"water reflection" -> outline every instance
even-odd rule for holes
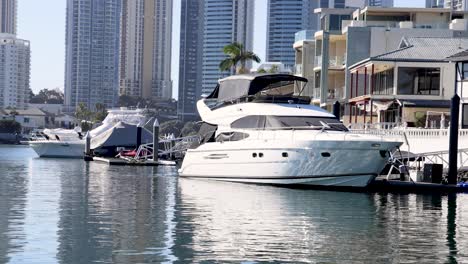
[[[84,263],[98,262],[115,263],[145,263],[175,260],[170,251],[172,238],[170,230],[172,219],[177,181],[173,174],[166,172],[163,168],[159,169],[146,167],[110,167],[104,164],[92,163],[83,163],[81,171],[77,170],[74,174],[63,177],[61,183],[60,240],[59,258],[61,263],[71,263],[79,259]]]
[[[17,161],[10,159],[6,148],[0,146],[0,233],[0,263],[6,263],[11,260],[11,255],[18,252],[22,252],[25,241],[23,232],[24,226],[26,199],[28,179],[28,163],[21,161]]]
[[[175,168],[129,167],[116,167],[76,160],[37,159],[23,148],[0,148],[0,263],[151,263],[172,262],[179,263],[264,261],[293,263],[468,263],[468,195],[413,195],[334,192],[305,190],[177,178]]]

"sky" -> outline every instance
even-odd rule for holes
[[[31,43],[31,80],[30,87],[35,93],[44,88],[53,89],[58,88],[63,90],[64,84],[65,44],[65,32],[66,0],[18,0],[18,38],[29,40]],[[267,0],[255,0],[254,45],[253,51],[258,54],[263,62],[265,57],[266,37],[266,6]],[[179,56],[180,9],[180,0],[174,0],[173,14],[172,51],[172,61],[171,74],[173,82],[173,97],[177,98]],[[395,0],[395,6],[418,7],[424,6],[424,0]]]

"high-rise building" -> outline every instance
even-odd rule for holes
[[[202,71],[202,93],[207,94],[213,91],[217,83],[218,79],[231,74],[230,72],[221,72],[219,68],[220,62],[227,57],[223,52],[223,47],[234,42],[238,42],[244,45],[246,50],[253,50],[253,28],[254,0],[204,0],[204,11],[203,48]]]
[[[16,35],[17,13],[17,0],[0,0],[0,33],[7,33]]]
[[[325,1],[302,0],[269,0],[268,6],[267,25],[267,35],[266,56],[266,60],[270,62],[280,62],[284,64],[287,69],[293,66],[295,62],[294,50],[291,43],[294,43],[294,34],[299,31],[304,29],[317,30],[319,27],[319,20],[316,15],[313,14],[313,10],[325,4]]]
[[[18,39],[12,34],[0,33],[0,58],[2,58],[0,65],[0,109],[9,107],[19,109],[26,109],[29,101],[30,83],[30,43],[26,40]]]
[[[426,7],[431,8],[452,8],[453,10],[460,11],[468,11],[468,1],[464,0],[426,0]]]
[[[202,64],[203,28],[203,19],[199,19],[203,16],[203,0],[181,0],[181,18],[180,41],[179,83],[178,102],[178,115],[184,120],[193,120],[198,116],[196,106],[196,102],[201,96],[201,76],[202,70],[200,66]]]
[[[67,0],[66,31],[66,52],[65,75],[65,105],[74,108],[83,102],[89,109],[94,109],[98,102],[106,107],[111,107],[116,104],[118,97],[119,75],[119,55],[121,4],[121,0]]]
[[[122,0],[122,24],[120,66],[120,94],[149,98],[147,97],[171,99],[172,94],[171,69],[171,49],[172,15],[172,0]]]
[[[320,20],[319,15],[315,14],[313,10],[317,8],[334,8],[357,7],[363,7],[367,5],[374,6],[390,7],[393,6],[393,0],[303,0],[269,0],[268,6],[267,39],[267,45],[266,60],[273,62],[281,62],[287,67],[292,67],[295,63],[294,50],[291,43],[294,43],[294,36],[296,32],[303,30],[310,30],[315,31],[320,29]]]

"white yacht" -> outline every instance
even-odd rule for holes
[[[83,135],[79,126],[74,129],[44,129],[42,132],[34,134],[30,141],[27,142],[32,149],[36,152],[39,157],[53,157],[76,158],[83,156],[84,144]]]
[[[147,120],[143,109],[137,109],[133,110],[124,108],[109,110],[107,115],[102,124],[89,132],[91,135],[91,148],[97,152],[105,153],[118,146],[125,147],[135,145],[136,137],[136,126],[140,125],[144,125]],[[72,158],[80,158],[84,156],[85,146],[85,136],[80,129],[76,128],[71,130],[63,129],[46,129],[36,137],[28,142],[29,146],[36,152],[39,157]],[[152,137],[150,133],[144,129],[143,132],[144,144]]]
[[[403,142],[390,142],[378,137],[350,133],[344,125],[331,114],[318,107],[310,105],[310,98],[292,95],[301,93],[308,79],[290,75],[278,74],[263,75],[236,75],[221,80],[212,94],[196,103],[203,124],[200,130],[201,144],[197,147],[187,151],[179,172],[180,176],[226,181],[268,184],[336,186],[351,187],[364,187],[380,173],[388,161],[388,152],[400,146]]]

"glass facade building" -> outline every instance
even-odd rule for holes
[[[203,17],[203,0],[181,0],[181,17],[180,40],[179,82],[178,103],[178,115],[183,120],[192,120],[197,118],[196,102],[201,96],[201,67],[202,63],[203,29],[203,20],[198,18]]]
[[[0,33],[7,33],[16,35],[17,15],[17,0],[0,0]]]
[[[77,107],[80,103],[84,103],[89,109],[94,109],[98,102],[106,107],[113,107],[116,103],[118,98],[119,76],[119,47],[121,7],[121,0],[67,0],[66,27],[66,52],[65,75],[65,105],[73,108]]]
[[[204,12],[203,47],[202,70],[202,94],[208,94],[212,92],[216,86],[218,79],[225,77],[233,72],[221,72],[219,68],[219,63],[227,57],[223,52],[223,47],[234,42],[242,43],[247,50],[252,50],[253,46],[252,37],[253,39],[253,22],[254,0],[204,0]]]
[[[172,95],[171,66],[171,43],[172,21],[172,0],[122,0],[122,17],[120,59],[120,94],[146,98],[151,97],[170,99]]]

